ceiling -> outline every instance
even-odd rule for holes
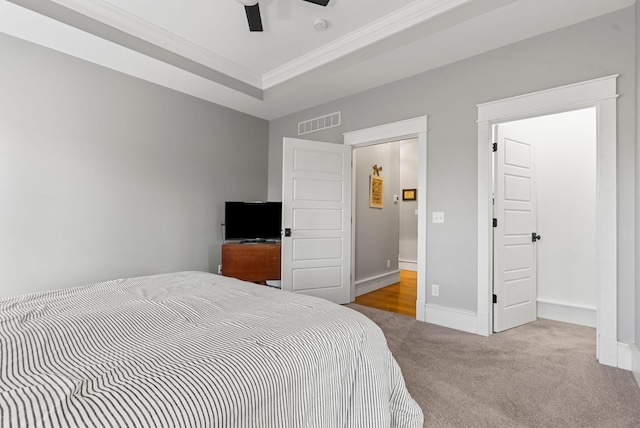
[[[249,114],[269,120],[429,70],[527,38],[632,5],[636,0],[332,0],[326,8],[300,0],[259,0],[264,32],[249,32],[243,4],[231,0],[0,0],[0,31],[19,38]],[[324,19],[328,24],[326,31],[317,31],[313,25],[315,19]]]

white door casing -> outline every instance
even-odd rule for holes
[[[532,232],[536,232],[536,198],[534,145],[523,136],[519,134],[513,129],[501,125],[495,127],[496,143],[494,178],[494,217],[496,222],[494,229],[494,282],[493,286],[495,298],[493,316],[495,333],[534,321],[537,316],[537,262],[536,245],[532,238]]]
[[[493,231],[491,220],[493,214],[492,197],[492,125],[544,115],[591,107],[597,107],[597,163],[596,167],[597,205],[597,340],[596,357],[601,364],[624,368],[628,365],[618,351],[617,330],[617,204],[617,80],[618,74],[604,77],[495,101],[478,105],[478,264],[478,287],[476,325],[476,333],[485,336],[492,334],[493,321],[492,287],[493,269]]]
[[[290,138],[284,138],[283,149],[282,279],[282,290],[321,297],[339,304],[351,303],[351,162],[352,150],[350,146]]]
[[[344,144],[353,148],[385,143],[412,138],[418,138],[419,155],[418,186],[417,192],[418,210],[418,250],[416,319],[420,321],[427,321],[429,314],[426,309],[426,270],[427,248],[427,146],[428,115],[400,121],[344,133]],[[352,269],[355,263],[352,257]],[[355,287],[352,292],[355,298]],[[351,238],[355,241],[355,237]]]

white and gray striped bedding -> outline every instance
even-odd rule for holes
[[[0,299],[0,427],[299,427],[422,427],[423,414],[405,388],[404,380],[379,328],[364,316],[352,310],[324,301],[202,272],[185,272],[112,281],[56,291]]]

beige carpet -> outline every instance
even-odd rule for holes
[[[640,428],[640,389],[631,372],[600,365],[595,359],[595,329],[541,319],[533,323],[486,338],[416,321],[410,317],[352,304],[348,307],[363,313],[379,325],[385,333],[389,345],[403,372],[409,391],[425,412],[425,427],[600,427],[604,428],[625,427]]]

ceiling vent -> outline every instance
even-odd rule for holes
[[[302,135],[326,129],[335,127],[340,126],[341,122],[341,112],[336,112],[330,114],[305,121],[299,122],[298,127],[298,135]]]

